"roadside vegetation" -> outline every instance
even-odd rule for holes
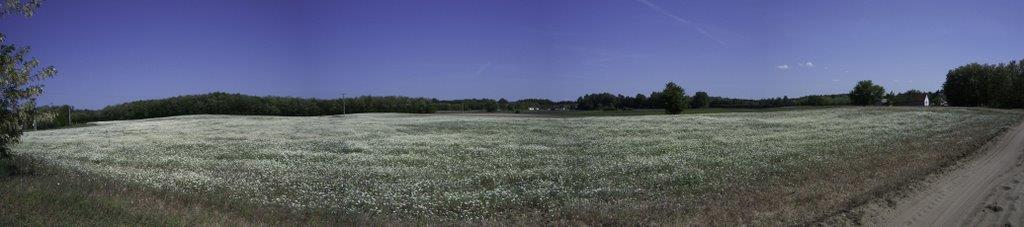
[[[39,160],[42,164],[124,184],[142,190],[165,192],[191,198],[205,198],[207,203],[240,205],[222,206],[228,214],[238,207],[275,207],[297,214],[330,214],[303,216],[314,222],[353,220],[377,223],[414,223],[424,221],[454,223],[578,223],[601,224],[649,223],[675,224],[800,223],[845,208],[879,191],[889,190],[969,153],[1008,126],[1019,122],[1021,114],[975,109],[923,108],[833,108],[795,111],[613,117],[550,118],[385,114],[365,114],[319,117],[221,116],[202,115],[100,123],[91,127],[29,132],[24,142],[14,146],[17,156]]]

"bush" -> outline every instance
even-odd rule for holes
[[[683,88],[673,82],[669,82],[663,91],[663,96],[665,103],[665,109],[666,113],[671,114],[677,114],[681,113],[687,104],[685,98],[685,92]]]

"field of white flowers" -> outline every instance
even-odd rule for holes
[[[784,112],[565,118],[394,114],[360,114],[318,117],[221,116],[187,116],[127,121],[104,122],[88,127],[28,132],[14,150],[18,155],[33,157],[48,164],[121,181],[142,187],[200,196],[212,194],[238,202],[331,212],[341,218],[358,217],[394,222],[425,220],[457,222],[497,221],[534,222],[607,222],[616,221],[667,223],[762,223],[795,222],[825,214],[885,186],[910,179],[967,153],[1022,117],[1018,114],[978,109],[946,108],[835,108]]]

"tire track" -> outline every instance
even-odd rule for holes
[[[1019,209],[1024,206],[1024,185],[1020,185],[1024,180],[1024,122],[1009,130],[1005,135],[988,146],[981,156],[967,162],[958,169],[938,177],[925,187],[902,199],[896,200],[894,209],[874,210],[879,213],[871,216],[879,217],[868,224],[886,226],[985,226],[1004,225],[1019,226],[1024,224],[1024,210]]]

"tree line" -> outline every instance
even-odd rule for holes
[[[263,97],[221,92],[207,94],[179,96],[161,99],[143,100],[111,105],[98,110],[74,109],[70,106],[45,106],[36,108],[35,119],[25,127],[42,129],[60,127],[97,121],[124,120],[199,114],[304,116],[332,115],[347,113],[388,112],[415,113],[433,113],[439,111],[466,111],[499,112],[588,110],[594,107],[581,107],[580,102],[564,101],[554,101],[546,99],[524,99],[515,101],[487,99],[474,99],[440,100],[432,98],[417,98],[398,96],[363,96],[340,99],[323,99],[288,97],[268,96]],[[641,94],[639,99],[627,99],[614,96],[607,100],[602,100],[611,94],[588,95],[586,100],[601,99],[601,104],[594,103],[590,105],[606,105],[602,102],[610,102],[609,106],[616,108],[664,108],[666,103],[660,92],[653,92],[651,100]],[[679,94],[681,102],[688,103],[689,97]],[[70,111],[71,120],[66,120]]]
[[[679,97],[681,107],[688,108],[704,108],[711,107],[710,104],[711,99],[706,92],[696,92],[693,97],[685,95],[685,90],[681,87],[673,82],[669,82],[666,86],[665,90],[651,92],[650,95],[638,94],[634,96],[625,96],[621,94],[614,95],[608,92],[587,94],[576,99],[576,110],[619,110],[642,109],[664,109],[669,107],[665,106],[671,101],[675,99],[675,94],[670,94],[673,96],[666,96],[666,92],[670,91],[675,92],[677,87],[681,93]]]
[[[574,110],[574,103],[569,101],[557,102],[545,99],[525,99],[511,102],[504,99],[474,99],[440,100],[432,98],[418,98],[398,96],[363,96],[340,99],[323,99],[269,96],[264,97],[220,92],[198,95],[187,95],[161,99],[143,100],[111,105],[98,110],[74,109],[70,106],[45,106],[34,108],[34,120],[22,122],[28,128],[46,129],[97,121],[124,120],[199,114],[251,115],[304,116],[333,115],[347,113],[389,112],[412,113],[433,113],[439,111],[472,111],[491,112],[504,111],[513,112],[530,110]],[[66,120],[70,109],[71,121]]]
[[[787,96],[759,99],[747,99],[710,96],[705,92],[697,92],[692,97],[682,94],[682,101],[685,108],[771,108],[797,106],[834,106],[857,105],[921,106],[926,95],[933,101],[933,105],[937,105],[944,100],[945,95],[941,90],[937,92],[926,92],[918,90],[911,90],[900,93],[891,92],[887,93],[885,89],[869,80],[865,80],[857,83],[851,92],[844,94],[810,95],[796,98],[791,98]],[[578,98],[576,102],[578,110],[618,110],[641,109],[665,109],[666,99],[663,91],[654,91],[648,97],[641,93],[634,96],[617,95],[609,93],[599,93],[587,94]]]
[[[662,91],[652,91],[650,95],[638,94],[634,96],[614,95],[608,92],[587,94],[574,101],[554,101],[546,99],[526,99],[511,101],[504,99],[472,99],[440,100],[432,98],[417,98],[398,96],[363,96],[341,99],[323,99],[269,96],[263,97],[219,92],[197,95],[187,95],[168,98],[136,101],[113,105],[97,110],[85,110],[75,109],[71,111],[71,122],[66,120],[69,106],[48,106],[39,108],[32,126],[39,128],[63,127],[67,125],[98,121],[140,119],[147,118],[199,114],[302,116],[333,115],[347,113],[386,112],[417,113],[431,113],[442,111],[518,112],[525,111],[664,109],[670,113],[677,113],[688,108],[766,108],[798,106],[875,105],[921,105],[924,96],[935,96],[931,100],[939,100],[941,93],[931,93],[913,90],[897,94],[893,93],[885,94],[885,89],[868,81],[860,81],[850,94],[812,95],[796,98],[783,97],[759,99],[741,99],[711,96],[706,92],[697,92],[692,96],[688,96],[682,87],[670,81]]]
[[[979,106],[1001,108],[1024,108],[1024,60],[1019,61],[1011,61],[1007,63],[989,64],[972,63],[958,67],[949,71],[946,76],[946,80],[942,87],[949,105],[956,106]]]
[[[448,100],[438,100],[434,99],[434,105],[438,111],[474,111],[497,112],[516,112],[536,110],[550,111],[555,110],[571,110],[575,108],[575,103],[570,101],[554,101],[547,99],[528,98],[515,101],[508,101],[505,97],[497,100],[491,99],[470,99]]]
[[[802,106],[829,106],[850,105],[848,94],[833,94],[831,95],[812,95],[795,98],[791,98],[787,96],[759,99],[742,99],[722,97],[711,97],[710,106],[717,108],[772,108],[779,107]]]
[[[694,93],[693,97],[684,95],[683,100],[687,108],[768,108],[794,106],[820,106],[851,105],[849,94],[817,95],[811,95],[792,99],[787,96],[761,99],[746,99],[711,96],[706,92],[701,91]],[[662,91],[655,91],[649,95],[639,94],[632,96],[617,95],[609,93],[597,93],[589,94],[579,97],[576,102],[578,110],[619,110],[642,109],[665,109],[665,99]]]
[[[1024,108],[1024,65],[1020,60],[1007,63],[993,64],[972,63],[955,68],[947,73],[943,89],[936,92],[913,90],[900,93],[886,92],[884,88],[869,81],[859,81],[849,94],[813,95],[795,98],[783,97],[760,99],[742,99],[710,96],[705,92],[696,92],[692,97],[687,95],[683,89],[674,83],[667,84],[665,90],[631,96],[606,92],[583,95],[575,101],[554,101],[546,99],[526,99],[511,101],[504,99],[470,99],[444,100],[395,96],[364,96],[341,99],[320,99],[270,96],[262,97],[220,92],[198,95],[188,95],[162,99],[136,101],[108,106],[99,110],[71,110],[71,123],[67,119],[69,106],[49,106],[35,108],[20,115],[33,115],[32,120],[20,120],[21,127],[48,128],[95,121],[136,119],[197,114],[308,116],[374,112],[431,113],[438,111],[462,111],[513,112],[543,110],[619,110],[642,109],[729,108],[765,108],[799,106],[872,105],[920,106],[927,95],[935,106],[945,101],[954,106],[981,106],[1003,108]],[[677,86],[679,93],[669,94],[665,92],[674,91]],[[14,48],[7,47],[12,54]]]

